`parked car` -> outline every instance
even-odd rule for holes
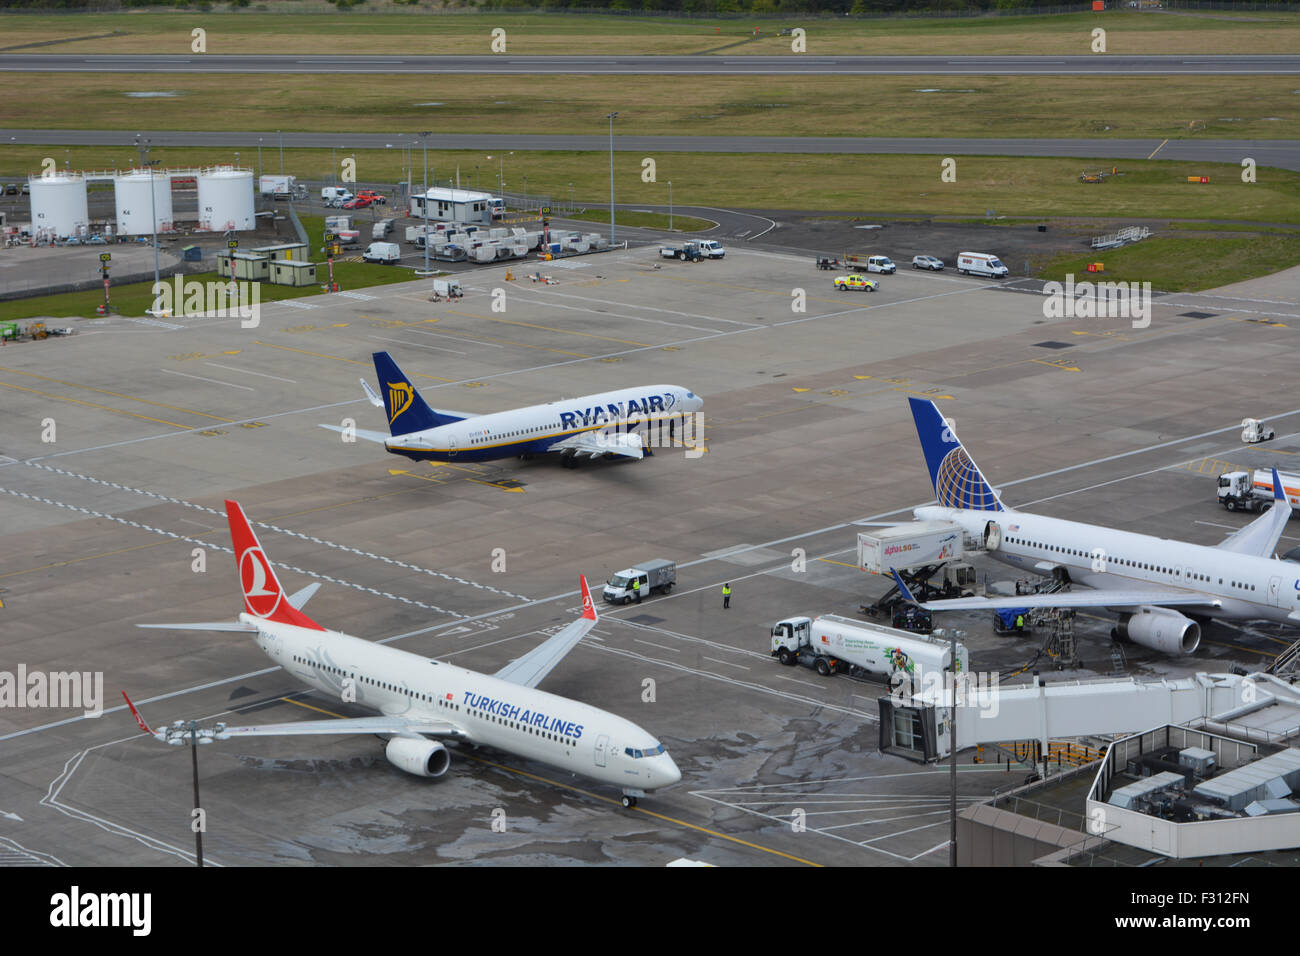
[[[834,287],[840,291],[847,291],[855,289],[871,292],[877,291],[878,285],[877,280],[869,279],[859,274],[851,274],[844,276],[839,276],[834,281]]]
[[[944,262],[936,257],[925,255],[919,255],[912,258],[912,265],[913,269],[926,269],[932,271],[942,271],[944,268]]]
[[[23,183],[20,191],[22,195],[30,195],[30,183]]]
[[[360,190],[357,194],[357,199],[368,199],[372,204],[383,205],[387,204],[387,197],[372,190]]]
[[[88,244],[107,244],[106,238],[101,234],[94,234],[86,240]]]
[[[358,196],[342,203],[341,208],[348,209],[357,209],[369,207],[374,204],[374,200],[368,197],[362,196]]]
[[[4,195],[18,195],[19,191],[18,185],[14,183],[9,183],[4,186]]]

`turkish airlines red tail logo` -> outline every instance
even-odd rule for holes
[[[589,590],[585,575],[580,575],[581,589],[583,597],[583,617],[592,620],[597,620],[597,615],[592,597]]]
[[[324,629],[290,604],[286,598],[269,560],[265,554],[242,509],[237,502],[226,500],[226,507],[246,611],[261,619],[319,630]]]

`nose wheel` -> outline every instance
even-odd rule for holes
[[[622,806],[626,809],[636,808],[637,804],[637,799],[636,797],[624,794],[621,800]]]

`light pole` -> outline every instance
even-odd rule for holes
[[[284,165],[283,142],[283,135],[281,130],[276,130],[279,137],[279,149],[280,155],[281,175],[284,175]]]
[[[569,210],[571,214],[574,209],[574,191],[573,182],[569,183],[570,197],[570,203]]]
[[[673,212],[672,189],[672,181],[668,182],[670,198],[670,214],[669,231],[673,232]]]
[[[428,209],[429,205],[428,184],[427,139],[432,131],[425,131],[420,134],[423,141],[424,155],[424,180],[423,211],[424,227],[423,242],[425,254],[425,262],[424,275],[430,275],[430,263],[429,259],[430,245],[428,230]]]
[[[153,245],[155,288],[159,286],[159,267],[155,192],[154,183],[154,166],[160,162],[151,160],[146,162],[149,170],[150,182],[151,208],[152,237]],[[232,263],[232,280],[233,278],[233,261]]]
[[[618,116],[618,112],[612,112],[607,115],[609,122],[610,180],[610,213],[611,233],[610,242],[611,248],[615,243],[615,205],[613,153],[613,120]]]
[[[262,158],[262,148],[263,138],[259,136],[258,149],[258,164],[259,186],[263,171]]]
[[[331,150],[331,183],[337,184],[336,172],[337,168],[336,161],[336,153],[337,147],[332,145]]]

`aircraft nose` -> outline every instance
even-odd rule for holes
[[[656,769],[656,787],[665,787],[678,783],[681,779],[681,772],[671,757],[665,753],[660,757],[660,764]]]

